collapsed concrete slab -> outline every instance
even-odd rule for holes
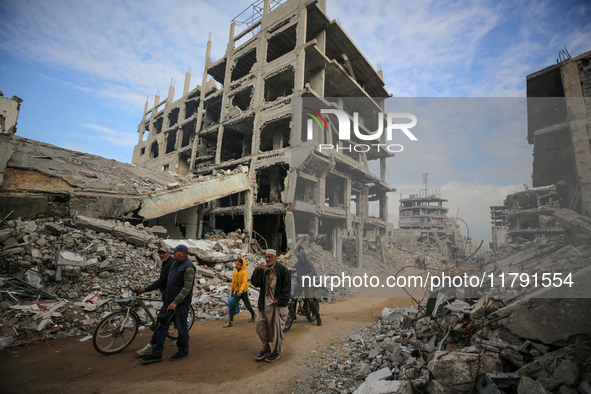
[[[195,184],[187,185],[179,189],[167,192],[158,193],[157,195],[146,198],[143,202],[138,214],[145,219],[151,219],[159,217],[224,197],[236,193],[252,189],[248,174],[244,172],[240,172],[235,174],[218,178],[208,180]]]

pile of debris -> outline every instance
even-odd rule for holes
[[[587,298],[549,298],[552,290],[546,289],[533,294],[539,298],[521,298],[523,290],[505,290],[504,297],[491,298],[486,295],[478,298],[478,290],[439,289],[428,298],[415,304],[416,308],[385,308],[378,322],[350,335],[342,343],[331,346],[315,365],[310,366],[306,374],[310,378],[298,381],[298,392],[355,393],[373,393],[377,392],[400,393],[425,392],[430,394],[449,393],[511,393],[591,393],[591,301]],[[588,280],[583,274],[587,272],[591,261],[591,247],[565,245],[557,239],[542,239],[527,245],[521,245],[519,251],[501,259],[492,259],[483,270],[498,274],[519,267],[530,276],[534,273],[548,270],[559,273],[571,270],[574,278]]]
[[[161,240],[140,225],[135,227],[126,222],[121,223],[78,216],[70,219],[41,219],[32,221],[14,220],[4,221],[0,230],[0,318],[0,349],[16,341],[16,344],[59,337],[91,334],[101,317],[112,310],[118,299],[128,297],[133,289],[146,286],[159,276],[161,263],[156,252],[160,243],[175,246],[182,241]],[[221,239],[217,241],[184,241],[189,248],[191,259],[198,264],[193,302],[198,319],[218,319],[227,316],[227,305],[235,260],[241,256],[253,263],[262,258],[233,247],[239,246],[233,234],[226,243]],[[160,304],[155,302],[150,305],[154,314]],[[250,297],[255,300],[258,294],[253,290]],[[255,263],[246,267],[252,273]],[[160,294],[149,294],[159,300]]]

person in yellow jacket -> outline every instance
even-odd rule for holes
[[[248,297],[248,276],[246,269],[247,261],[243,258],[239,258],[236,263],[236,269],[233,274],[231,289],[233,300],[230,306],[229,318],[229,322],[223,326],[225,328],[233,326],[233,320],[234,314],[233,312],[237,310],[240,300],[243,300],[245,306],[251,314],[251,319],[248,321],[253,323],[256,317],[252,306]]]

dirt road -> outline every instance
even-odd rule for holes
[[[409,299],[344,299],[332,304],[320,304],[324,324],[319,327],[300,317],[285,335],[285,349],[279,360],[273,364],[254,361],[254,356],[261,348],[252,323],[248,323],[249,313],[241,313],[236,317],[234,327],[223,329],[224,321],[210,321],[196,322],[191,330],[190,357],[177,362],[171,362],[167,359],[177,351],[167,342],[162,363],[142,365],[135,352],[149,341],[151,331],[141,331],[128,349],[116,355],[104,356],[94,350],[91,341],[81,342],[79,338],[49,342],[48,346],[39,343],[5,350],[0,355],[0,392],[13,393],[95,393],[164,392],[168,393],[207,392],[263,392],[288,393],[292,391],[291,381],[301,376],[307,364],[314,362],[331,343],[337,343],[354,329],[376,321],[384,307],[410,306]]]

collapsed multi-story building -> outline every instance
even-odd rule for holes
[[[493,238],[493,250],[497,250],[501,246],[507,242],[514,242],[534,239],[539,236],[550,236],[559,235],[564,232],[564,228],[558,224],[551,216],[560,208],[559,196],[554,186],[533,189],[525,186],[525,190],[507,195],[503,206],[491,207],[491,214]]]
[[[391,228],[388,224],[387,193],[394,190],[385,183],[386,159],[394,155],[386,150],[355,152],[349,148],[360,140],[355,134],[347,141],[338,140],[334,119],[326,115],[328,132],[307,139],[301,99],[316,99],[325,108],[344,108],[347,104],[342,98],[364,98],[372,114],[384,112],[384,99],[389,96],[380,72],[376,71],[337,22],[327,17],[325,0],[266,1],[253,2],[251,16],[244,21],[236,19],[231,23],[229,40],[224,56],[215,62],[210,59],[211,40],[208,44],[205,69],[201,85],[190,91],[190,74],[186,78],[182,97],[174,101],[174,87],[170,88],[168,98],[162,101],[157,95],[153,108],[146,106],[139,128],[139,141],[134,150],[133,164],[155,169],[199,175],[217,174],[243,166],[247,167],[254,186],[250,190],[153,220],[155,224],[189,225],[198,229],[208,226],[225,231],[243,228],[255,238],[262,237],[268,246],[283,251],[294,248],[306,236],[320,241],[341,261],[344,242],[356,242],[356,264],[361,265],[363,240],[384,242]],[[350,144],[348,149],[319,150],[318,143],[341,147]],[[240,21],[247,25],[246,29],[236,35],[235,28]],[[372,126],[369,120],[360,123],[365,133]],[[375,176],[369,169],[374,162],[380,174]],[[186,236],[200,238],[201,230]]]

